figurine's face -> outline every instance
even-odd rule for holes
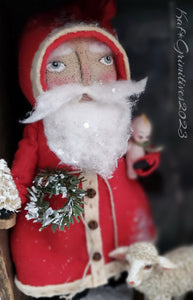
[[[105,83],[116,80],[117,76],[116,68],[112,52],[109,47],[105,44],[93,38],[76,38],[68,42],[65,42],[53,51],[48,59],[45,77],[48,89],[65,84],[72,83],[81,83],[86,86],[92,84],[92,83],[101,81]]]
[[[139,124],[135,124],[135,126],[133,126],[133,131],[132,135],[135,141],[141,143],[145,143],[143,142],[149,141],[151,132],[151,128],[150,124],[141,123],[141,121]]]

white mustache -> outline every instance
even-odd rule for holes
[[[81,84],[75,83],[62,85],[54,88],[43,93],[36,99],[36,104],[34,110],[29,114],[31,115],[20,123],[32,123],[40,120],[53,113],[59,109],[63,105],[71,101],[75,101],[79,102],[83,94],[87,94],[94,101],[109,104],[115,103],[119,104],[127,102],[129,103],[129,98],[135,95],[139,96],[143,92],[144,92],[147,81],[147,77],[137,82],[132,80],[123,80],[106,83],[105,84],[101,82],[95,83],[89,86],[84,86]]]

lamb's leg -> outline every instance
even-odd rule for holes
[[[145,300],[171,300],[173,299],[169,296],[161,295],[157,295],[156,297],[152,297],[151,299],[151,297],[147,297],[147,299],[145,296]]]
[[[178,296],[174,297],[174,300],[183,300],[185,296],[183,294],[182,296]]]

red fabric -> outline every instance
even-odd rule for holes
[[[116,8],[114,0],[91,0],[93,1],[87,0],[77,0],[73,1],[70,1],[70,5],[68,5],[65,9],[65,13],[72,17],[72,21],[77,20],[83,20],[89,22],[93,22],[97,21],[99,22],[101,27],[103,27],[107,29],[112,33],[114,33],[111,26],[110,22],[114,16],[116,12]]]
[[[147,160],[145,161],[149,164],[149,168],[146,170],[139,169],[135,169],[136,174],[137,174],[142,177],[147,176],[157,169],[158,165],[159,167],[160,159],[160,152],[152,152],[154,153],[149,153],[144,156],[141,158],[135,161],[135,163],[141,160]]]
[[[37,142],[37,133],[36,124],[31,124],[33,125],[26,126],[24,130],[23,137],[23,138],[19,143],[19,151],[16,152],[14,162],[13,160],[12,168],[11,172],[15,182],[21,198],[23,204],[26,200],[26,189],[31,183],[34,177],[35,171],[35,167],[37,164],[37,151],[38,147]],[[20,171],[18,173],[18,164],[19,166]]]
[[[84,270],[89,260],[86,245],[86,237],[85,228],[82,222],[71,225],[70,230],[52,232],[51,228],[44,229],[42,232],[39,232],[40,225],[31,221],[26,221],[25,216],[26,211],[22,210],[17,219],[17,223],[13,230],[11,239],[12,253],[16,268],[18,278],[22,283],[34,286],[41,286],[49,284],[58,284],[72,281],[82,278]],[[153,225],[149,208],[148,203],[143,191],[137,181],[128,179],[126,173],[124,157],[119,162],[118,166],[113,176],[109,181],[113,194],[118,227],[119,245],[127,245],[139,240],[146,240],[154,238],[155,234],[155,229]],[[39,168],[44,169],[47,167],[62,167],[54,153],[49,150],[44,133],[42,121],[26,126],[23,140],[20,143],[13,165],[12,173],[21,187],[30,186],[32,179]],[[103,249],[106,264],[110,259],[107,254],[114,249],[114,237],[111,206],[108,188],[102,178],[98,176],[99,192],[99,207],[100,225],[103,243]],[[27,200],[23,195],[21,195],[23,203]],[[60,201],[58,197],[55,197],[54,201]]]

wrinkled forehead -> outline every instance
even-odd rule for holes
[[[87,51],[88,51],[92,53],[99,53],[107,55],[112,55],[113,53],[109,46],[107,44],[96,39],[91,37],[86,37],[88,38],[75,38],[70,41],[68,41],[64,42],[51,52],[48,59],[52,59],[56,58],[60,56],[68,55],[79,50],[83,48]]]

